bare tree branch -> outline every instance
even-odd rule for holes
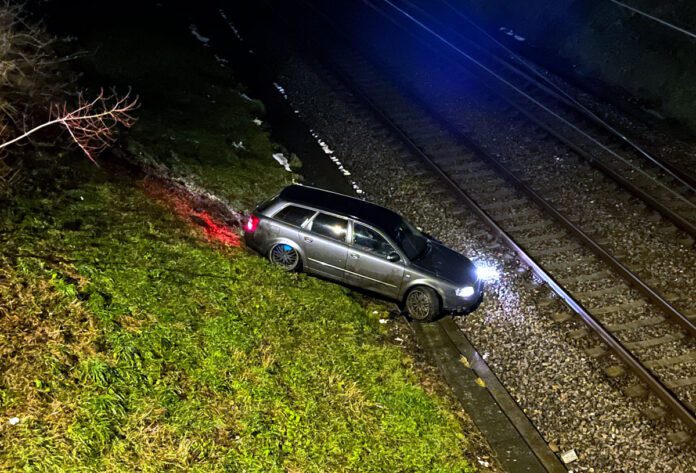
[[[132,97],[130,89],[124,96],[119,97],[114,91],[107,96],[102,88],[97,97],[90,101],[86,100],[83,94],[79,94],[77,108],[70,110],[67,103],[57,104],[52,107],[49,120],[26,131],[20,135],[10,140],[0,144],[1,149],[24,139],[44,128],[56,125],[62,125],[68,132],[73,140],[82,150],[92,162],[96,163],[96,156],[114,143],[118,124],[128,128],[132,126],[136,120],[131,114],[138,106],[138,97]]]

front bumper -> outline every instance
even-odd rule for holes
[[[443,309],[447,311],[458,312],[456,313],[470,312],[476,309],[481,303],[483,299],[484,283],[482,280],[478,280],[475,285],[475,292],[471,297],[463,298],[456,295],[455,290],[448,291],[443,299]]]

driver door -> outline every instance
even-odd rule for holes
[[[358,222],[352,222],[352,229],[346,265],[346,280],[349,284],[366,289],[394,298],[398,297],[404,274],[404,263],[400,258],[395,261],[389,261],[389,255],[398,254],[394,248],[377,230]]]

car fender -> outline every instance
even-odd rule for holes
[[[410,290],[416,286],[424,286],[428,287],[432,289],[437,293],[439,297],[441,302],[445,302],[445,295],[443,290],[435,285],[433,285],[429,279],[421,277],[413,280],[404,281],[406,282],[402,286],[400,297],[403,300]]]
[[[275,245],[280,244],[287,244],[296,250],[300,256],[303,268],[306,267],[306,258],[303,250],[297,242],[285,237],[280,238],[276,238],[270,241],[264,251],[264,255],[268,256],[270,251]]]

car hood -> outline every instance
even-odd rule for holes
[[[435,275],[458,285],[473,285],[476,280],[476,267],[468,258],[453,250],[443,245],[432,240],[429,240],[430,248],[424,256],[412,262],[412,264],[421,270]]]

